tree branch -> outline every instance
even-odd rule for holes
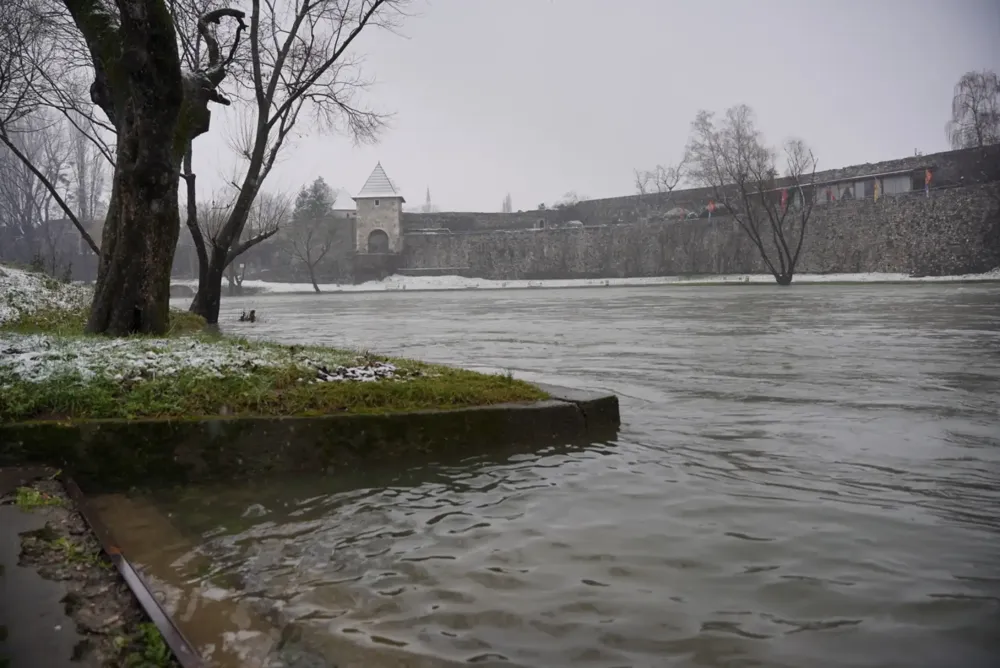
[[[45,187],[79,232],[84,240],[95,254],[100,257],[101,253],[100,249],[65,201],[59,194],[55,187],[48,178],[37,169],[27,157],[17,147],[10,139],[5,132],[0,132],[0,140],[35,176]]]
[[[240,40],[241,33],[248,27],[245,21],[245,12],[231,8],[221,8],[209,12],[200,17],[197,24],[199,34],[206,44],[208,52],[208,67],[203,74],[213,86],[218,86],[225,77],[227,69],[234,59]],[[235,18],[238,23],[235,37],[228,56],[223,60],[220,56],[220,51],[218,41],[210,29],[209,24],[219,25],[223,17]]]
[[[181,176],[185,180],[186,192],[186,224],[191,235],[199,261],[199,267],[208,267],[208,255],[204,237],[198,223],[198,210],[196,198],[196,177],[192,169],[192,151],[190,145],[184,156]]]
[[[232,249],[227,257],[227,265],[231,263],[238,257],[257,245],[270,238],[278,232],[280,228],[276,227],[274,229],[267,230],[251,238],[236,246]]]

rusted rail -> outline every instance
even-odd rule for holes
[[[112,533],[93,509],[77,484],[70,478],[62,475],[61,479],[69,495],[73,500],[87,524],[97,537],[104,551],[115,566],[150,620],[155,624],[174,656],[183,668],[205,668],[205,664],[186,638],[176,626],[138,573],[132,566],[120,548]]]

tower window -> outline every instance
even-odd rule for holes
[[[376,199],[374,200],[374,204],[376,207],[379,206],[380,202],[380,200]]]

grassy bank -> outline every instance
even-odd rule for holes
[[[457,408],[543,399],[546,395],[533,386],[505,375],[489,375],[362,352],[316,347],[285,346],[202,333],[203,320],[186,312],[173,311],[169,336],[113,339],[83,335],[88,301],[82,288],[54,283],[50,278],[2,267],[8,283],[16,283],[19,302],[8,297],[0,324],[0,422],[120,418],[239,416],[309,416],[343,413],[374,413]]]

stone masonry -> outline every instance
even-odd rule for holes
[[[598,278],[607,277],[766,273],[758,252],[733,219],[721,216],[680,221],[664,219],[663,212],[681,203],[693,209],[708,200],[710,193],[700,188],[651,198],[635,196],[585,201],[564,209],[505,214],[405,214],[402,268],[421,272],[435,268],[457,268],[467,275],[495,279]],[[816,182],[863,178],[869,175],[912,171],[916,188],[925,168],[933,172],[933,187],[929,198],[920,190],[868,199],[816,203],[809,222],[797,273],[896,272],[920,275],[941,275],[983,272],[1000,267],[1000,146],[913,157],[816,173]],[[406,233],[410,230],[438,228],[439,234]],[[539,219],[546,220],[546,229],[526,229]],[[583,227],[557,227],[567,221],[582,221]],[[448,224],[460,221],[460,231]]]
[[[356,205],[355,228],[355,251],[361,254],[375,254],[398,253],[402,250],[402,206],[405,200],[394,184],[390,180],[379,162],[359,193],[354,198]],[[384,233],[383,242],[387,240],[386,246],[380,246],[380,233]]]
[[[731,217],[540,230],[508,230],[457,234],[405,235],[404,268],[453,267],[465,269],[468,275],[494,279],[540,279],[767,273],[758,252]],[[996,183],[932,191],[929,198],[918,192],[872,200],[831,202],[816,206],[810,219],[797,271],[801,273],[898,272],[925,275],[941,275],[983,272],[1000,267],[1000,189]]]
[[[401,252],[401,233],[400,226],[402,201],[398,198],[382,199],[357,199],[356,236],[357,251],[361,253],[369,253],[373,252],[369,247],[370,235],[377,230],[385,231],[389,241],[389,252],[396,253]]]

